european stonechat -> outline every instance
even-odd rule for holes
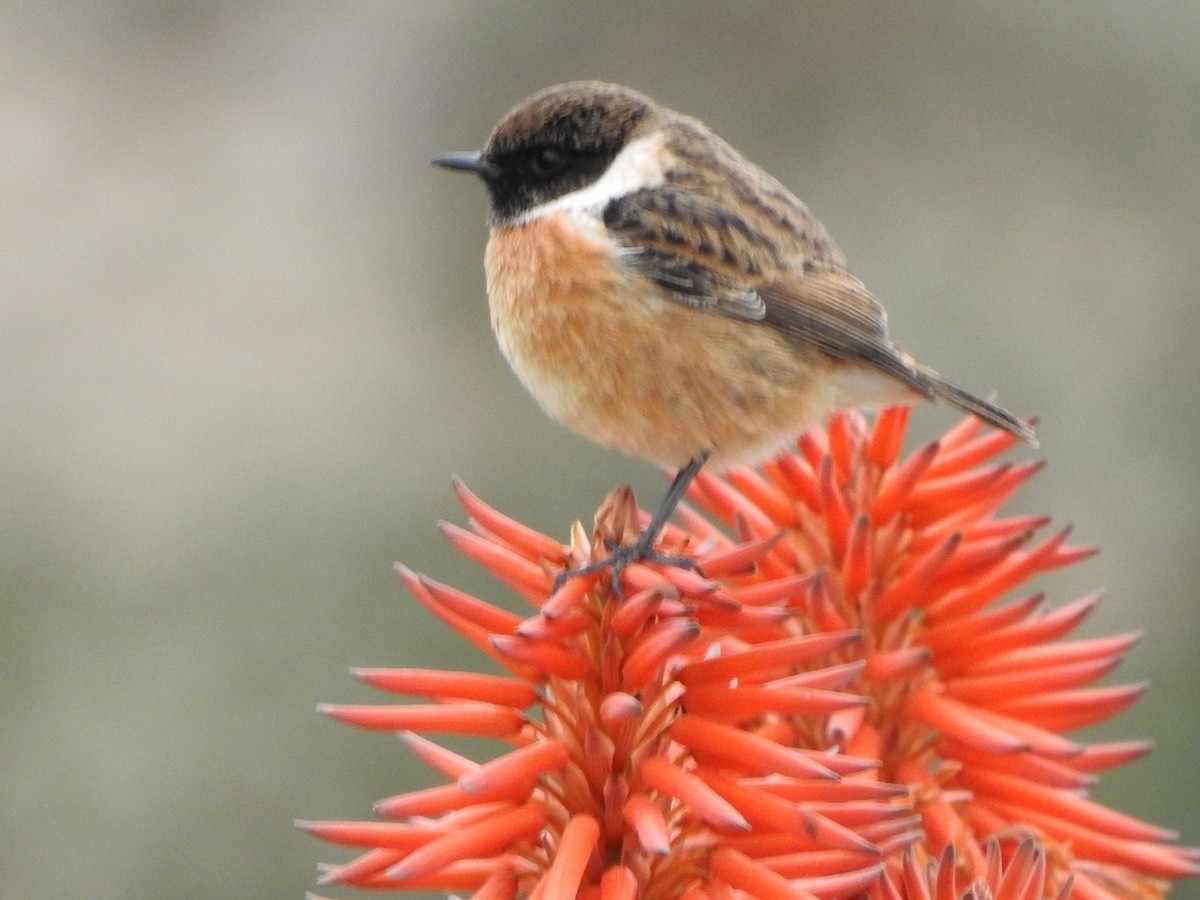
[[[501,350],[524,386],[551,417],[587,438],[680,470],[640,539],[590,569],[613,565],[613,584],[629,561],[650,557],[659,532],[701,466],[760,461],[838,408],[924,400],[946,401],[1033,444],[1033,428],[1002,408],[943,379],[891,343],[884,308],[847,269],[844,255],[804,203],[701,123],[624,86],[586,80],[549,87],[518,104],[499,121],[481,151],[438,155],[434,164],[480,175],[491,197],[485,267],[491,319]]]

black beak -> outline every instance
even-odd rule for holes
[[[495,165],[485,159],[482,153],[478,151],[444,153],[431,159],[431,163],[436,166],[449,169],[472,172],[486,179],[497,176],[500,172]]]

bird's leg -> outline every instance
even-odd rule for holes
[[[628,545],[616,546],[608,545],[611,552],[608,557],[585,565],[579,568],[564,570],[556,578],[552,589],[557,590],[567,579],[611,567],[611,584],[614,595],[621,598],[620,576],[624,569],[632,563],[643,560],[659,564],[687,568],[700,572],[698,562],[689,557],[660,553],[654,550],[654,544],[692,482],[711,454],[705,451],[692,458],[687,465],[678,471],[646,527],[635,541]]]

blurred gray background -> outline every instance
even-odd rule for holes
[[[479,185],[429,168],[432,153],[478,146],[500,113],[538,87],[577,76],[624,81],[704,120],[795,189],[830,227],[860,276],[888,305],[896,339],[954,378],[1041,418],[1042,455],[1051,463],[1009,508],[1075,523],[1075,540],[1104,548],[1099,557],[1038,582],[1058,604],[1104,584],[1109,598],[1084,633],[1147,630],[1114,678],[1153,682],[1145,699],[1092,737],[1154,736],[1157,753],[1104,779],[1097,798],[1200,839],[1197,617],[1200,271],[1200,7],[1197,3],[631,3],[56,3],[31,0],[0,6],[0,479],[4,480],[0,542],[0,897],[301,897],[319,860],[345,857],[292,830],[292,818],[363,817],[375,799],[428,782],[389,736],[351,731],[313,714],[315,702],[374,699],[346,676],[349,665],[457,665],[477,658],[418,610],[389,575],[393,559],[504,603],[509,596],[439,543],[436,519],[464,520],[447,485],[453,473],[503,510],[558,536],[622,480],[652,499],[663,481],[647,464],[588,445],[545,420],[508,372],[490,336],[482,282],[484,193]],[[915,438],[929,437],[958,419],[930,407],[914,415]],[[1195,882],[1174,896],[1200,898]]]

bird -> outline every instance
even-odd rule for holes
[[[677,472],[665,495],[638,538],[609,548],[609,557],[559,573],[555,588],[570,576],[609,567],[615,592],[623,568],[640,559],[696,567],[686,559],[655,552],[657,538],[699,471],[763,461],[836,410],[926,400],[947,402],[1035,446],[1033,427],[991,401],[958,387],[899,348],[890,339],[885,308],[848,269],[845,256],[822,224],[792,192],[699,121],[624,85],[586,79],[551,86],[521,101],[498,121],[481,150],[435,155],[433,165],[478,175],[489,196],[485,275],[491,322],[501,351],[518,378],[549,417],[586,438]]]

